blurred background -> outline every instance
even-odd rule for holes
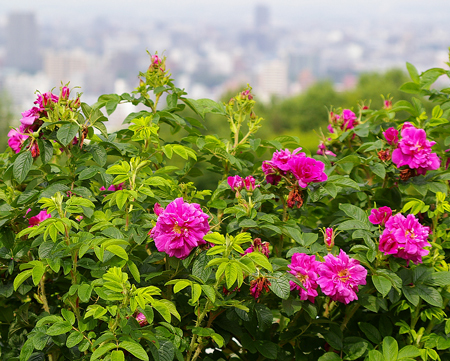
[[[190,98],[211,98],[215,100],[226,100],[249,82],[258,103],[257,114],[266,119],[259,136],[271,138],[283,134],[297,135],[311,150],[319,142],[312,132],[327,125],[327,106],[357,108],[358,101],[372,99],[371,107],[382,107],[381,94],[394,96],[394,101],[410,98],[397,90],[407,79],[405,61],[413,63],[420,72],[432,67],[445,67],[450,43],[450,2],[443,0],[383,0],[371,1],[349,0],[276,0],[232,0],[222,1],[200,0],[134,0],[130,1],[78,0],[73,2],[50,0],[27,0],[13,1],[0,0],[0,150],[4,149],[8,126],[19,126],[20,113],[32,107],[36,90],[45,92],[70,81],[70,87],[79,86],[83,94],[82,101],[92,105],[101,94],[131,92],[138,84],[138,73],[147,69],[150,59],[146,51],[165,55],[177,86],[186,89]],[[122,106],[110,117],[109,129],[117,129],[133,107]],[[212,118],[207,126],[217,132],[227,132],[227,121],[215,125],[219,120]]]

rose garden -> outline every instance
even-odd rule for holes
[[[331,108],[328,128],[321,131],[319,149],[311,155],[298,137],[284,136],[269,140],[258,139],[258,129],[271,120],[258,117],[250,85],[225,103],[190,98],[184,89],[177,88],[163,57],[151,54],[147,71],[140,74],[139,86],[131,93],[101,95],[95,104],[84,104],[82,95],[68,84],[36,95],[36,102],[23,112],[19,127],[10,130],[7,152],[1,154],[0,211],[0,360],[109,360],[175,360],[312,361],[363,360],[373,361],[450,360],[450,270],[447,262],[450,252],[448,183],[450,156],[450,88],[439,89],[433,85],[439,77],[450,77],[450,71],[436,67],[420,74],[412,64],[406,64],[411,80],[400,89],[414,96],[411,102],[386,98],[383,109],[372,109],[366,100],[349,109]],[[104,123],[122,102],[140,107],[125,118],[123,129],[109,134]],[[209,112],[222,118],[231,130],[227,139],[216,136],[204,119]],[[425,111],[424,101],[433,103],[431,115]]]

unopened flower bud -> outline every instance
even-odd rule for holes
[[[389,98],[388,100],[385,100],[384,103],[384,109],[388,110],[392,109],[392,102]]]
[[[72,106],[75,110],[76,109],[80,107],[81,106],[81,102],[79,97],[78,97],[73,101]]]
[[[64,100],[68,100],[70,93],[70,89],[68,87],[64,86],[63,88],[62,86],[60,98]]]
[[[331,250],[333,248],[334,244],[334,240],[335,236],[334,231],[332,228],[326,228],[325,231],[324,236],[325,234],[325,239],[324,239],[327,249]]]

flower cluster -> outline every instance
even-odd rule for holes
[[[43,118],[47,118],[49,109],[54,109],[56,103],[60,102],[65,104],[69,109],[74,110],[78,108],[81,104],[79,98],[69,101],[70,89],[65,85],[61,90],[59,97],[53,93],[49,92],[42,94],[38,94],[37,99],[34,103],[35,105],[30,109],[22,113],[21,124],[18,129],[11,129],[8,133],[8,144],[15,153],[19,153],[24,142],[38,130],[44,122]],[[28,147],[29,148],[34,158],[40,155],[40,151],[34,135]]]
[[[340,115],[330,112],[330,114],[329,119],[330,123],[327,127],[331,134],[335,132],[335,127],[339,127],[340,129],[344,131],[352,129],[357,125],[357,118],[354,112],[348,109],[344,109]]]
[[[371,221],[376,220],[380,224],[385,224],[385,228],[380,237],[379,244],[379,250],[386,255],[392,255],[395,257],[402,258],[408,261],[413,261],[415,264],[422,263],[422,257],[429,254],[429,250],[424,248],[431,245],[427,240],[430,233],[430,228],[426,226],[421,225],[414,215],[410,214],[405,217],[401,213],[391,216],[392,212],[388,207],[381,207],[389,209],[390,212],[384,212],[384,217],[380,211],[375,217],[372,209]]]
[[[199,204],[194,203],[190,204],[186,202],[180,197],[168,204],[164,210],[158,204],[157,211],[159,214],[155,227],[149,233],[153,239],[159,252],[166,252],[169,256],[173,256],[180,259],[186,258],[195,247],[206,243],[203,239],[204,235],[210,231],[210,227],[208,221],[209,216],[202,211]]]
[[[432,153],[431,148],[436,142],[427,140],[425,130],[416,128],[411,123],[405,123],[402,128],[401,133],[401,140],[398,139],[398,132],[396,129],[392,128],[387,129],[383,134],[390,145],[398,147],[392,152],[392,160],[398,168],[406,166],[410,169],[416,170],[418,174],[425,174],[427,170],[437,170],[440,166],[440,160],[436,153]]]
[[[245,187],[247,191],[251,192],[256,188],[260,186],[258,185],[255,186],[255,180],[253,176],[248,176],[244,179],[242,178],[238,175],[234,176],[231,176],[227,178],[228,183],[232,190],[238,193],[241,190]]]
[[[333,300],[347,304],[352,301],[357,299],[358,285],[366,285],[367,270],[359,264],[359,261],[349,257],[342,249],[339,255],[335,256],[331,254],[326,255],[323,262],[316,261],[314,255],[309,256],[303,253],[293,253],[291,264],[287,265],[292,271],[288,271],[297,278],[301,283],[303,288],[293,281],[290,281],[291,290],[298,289],[301,300],[308,300],[314,303],[314,298],[318,295],[317,288],[319,285],[323,293],[328,296]]]
[[[306,188],[309,183],[314,183],[326,181],[328,178],[324,171],[325,167],[324,163],[306,156],[305,153],[299,153],[302,148],[297,148],[291,153],[288,149],[275,151],[270,161],[264,161],[262,165],[262,169],[266,176],[266,181],[274,185],[278,184],[282,177],[286,177],[293,176],[301,188]]]

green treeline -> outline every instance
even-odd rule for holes
[[[399,69],[393,69],[382,73],[373,72],[360,74],[355,88],[343,91],[337,91],[331,82],[326,80],[318,82],[300,94],[287,98],[273,98],[270,102],[265,104],[258,101],[258,97],[254,97],[257,102],[255,110],[257,115],[264,118],[261,128],[256,135],[263,139],[271,139],[280,135],[291,135],[300,137],[302,147],[316,151],[319,140],[315,133],[322,129],[325,133],[328,122],[328,109],[333,108],[344,108],[353,109],[356,113],[359,104],[363,103],[373,109],[383,108],[383,101],[382,94],[385,98],[392,97],[394,102],[401,100],[410,100],[411,96],[398,90],[401,85],[409,80],[408,74]],[[220,136],[227,137],[229,133],[228,123],[224,117],[208,114],[205,122],[205,126]],[[229,92],[223,96],[222,101],[227,101],[239,91],[237,88],[234,92]]]

